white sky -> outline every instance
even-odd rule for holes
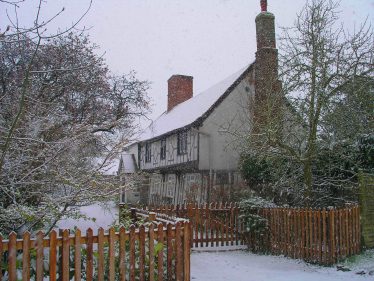
[[[186,74],[194,77],[194,94],[197,94],[228,76],[251,62],[256,50],[255,31],[255,17],[260,11],[260,0],[93,0],[92,8],[79,26],[90,27],[89,33],[92,41],[101,47],[99,54],[103,54],[111,70],[115,73],[127,73],[131,70],[136,70],[140,79],[147,79],[153,83],[149,94],[154,104],[151,118],[155,118],[166,110],[167,92],[167,79],[174,74]],[[78,19],[88,6],[89,0],[48,0],[43,2],[42,17],[46,18],[58,12],[61,8],[65,7],[63,14],[55,20],[51,28],[65,28]],[[366,17],[374,23],[374,0],[341,0],[341,18],[345,25],[351,27],[364,21]],[[268,10],[276,15],[276,35],[280,35],[279,26],[291,26],[301,8],[305,4],[306,0],[268,0]],[[18,15],[21,25],[29,25],[35,17],[38,0],[28,0],[22,7]],[[9,14],[14,18],[13,10],[5,4],[0,4],[0,27],[2,31],[8,23],[5,13],[7,7]]]

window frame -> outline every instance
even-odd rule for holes
[[[166,158],[166,138],[162,138],[164,139],[161,139],[160,144],[160,160],[165,160]]]
[[[187,131],[179,131],[177,135],[177,151],[178,155],[182,155],[187,154]]]
[[[151,161],[151,143],[147,142],[146,144],[145,142],[145,163],[150,163]]]

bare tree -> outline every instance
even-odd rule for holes
[[[339,24],[338,1],[309,0],[298,16],[293,28],[284,29],[280,47],[280,78],[283,84],[282,95],[286,97],[283,103],[273,104],[266,103],[268,108],[261,107],[264,116],[267,112],[270,121],[254,127],[261,128],[250,136],[250,150],[263,160],[268,159],[273,165],[277,160],[279,165],[274,181],[290,189],[304,203],[311,203],[313,190],[329,186],[338,188],[351,187],[355,172],[347,173],[345,177],[340,177],[334,174],[321,173],[320,159],[328,151],[332,153],[339,153],[340,164],[345,159],[359,167],[357,157],[339,144],[343,142],[353,145],[357,142],[359,134],[372,133],[373,127],[373,112],[366,109],[359,112],[353,110],[345,111],[345,116],[340,112],[348,103],[353,104],[354,96],[364,103],[372,104],[368,108],[373,108],[373,84],[374,40],[372,27],[365,22],[351,33],[347,31]],[[350,120],[350,135],[342,133],[344,126],[347,132],[346,120]],[[337,166],[335,162],[335,168],[343,173],[344,165]],[[301,186],[295,188],[290,186],[299,182]],[[369,98],[364,101],[363,96]],[[339,146],[343,149],[337,150]]]
[[[74,30],[76,23],[71,27],[52,35],[45,34],[45,28],[50,21],[39,22],[42,5],[41,0],[34,24],[31,28],[20,28],[17,22],[10,21],[10,28],[0,36],[0,224],[0,228],[5,234],[11,230],[22,231],[46,227],[51,228],[63,216],[78,215],[78,207],[97,201],[103,201],[118,193],[118,185],[112,178],[105,175],[109,163],[126,143],[130,141],[137,129],[135,121],[149,111],[149,102],[146,93],[150,83],[136,79],[135,72],[125,75],[112,75],[103,59],[95,53],[97,46],[91,43],[88,36],[83,32]],[[19,2],[12,1],[9,5],[14,5],[17,9]]]

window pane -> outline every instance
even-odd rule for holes
[[[162,139],[161,142],[160,155],[160,159],[165,159],[166,157],[166,139]]]

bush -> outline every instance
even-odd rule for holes
[[[244,224],[245,239],[249,249],[255,252],[266,252],[265,244],[267,240],[269,227],[268,224],[268,220],[260,215],[261,208],[268,207],[272,207],[276,205],[258,196],[253,195],[250,198],[242,200],[239,204],[241,211],[240,218]]]
[[[267,182],[270,180],[270,169],[268,164],[266,160],[257,158],[253,155],[249,154],[242,154],[240,160],[240,170],[243,177],[246,181],[250,183],[255,185],[256,184]]]

